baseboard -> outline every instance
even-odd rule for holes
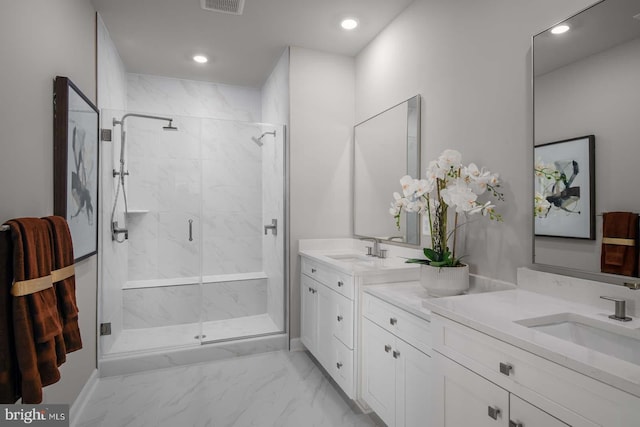
[[[302,342],[300,338],[294,338],[290,340],[290,351],[306,351],[306,348]]]
[[[98,383],[98,370],[94,369],[92,373],[75,400],[71,406],[69,411],[70,427],[74,427],[77,423],[77,418],[80,414],[86,405],[86,404],[92,395]]]

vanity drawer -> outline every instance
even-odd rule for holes
[[[354,395],[354,355],[353,350],[347,348],[344,344],[334,337],[332,344],[332,349],[328,369],[331,376],[347,395],[348,397],[353,399]]]
[[[370,294],[364,292],[363,297],[363,315],[374,323],[412,345],[428,355],[430,355],[432,346],[431,339],[431,330],[429,322],[405,311]]]
[[[354,349],[354,305],[353,301],[337,293],[333,293],[333,311],[331,317],[333,335],[337,338],[350,349]]]
[[[354,299],[354,285],[353,276],[342,272],[337,271],[323,265],[314,262],[302,256],[301,267],[302,273],[316,280],[348,298],[352,300]]]
[[[433,345],[434,350],[463,365],[500,386],[520,396],[532,404],[574,426],[591,426],[595,423],[606,427],[635,425],[640,417],[640,399],[630,394],[517,347],[478,331],[437,315],[432,316]]]

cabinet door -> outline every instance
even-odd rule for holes
[[[434,351],[433,357],[434,367],[434,402],[432,424],[444,427],[464,427],[468,426],[479,427],[509,427],[509,393],[491,382]]]
[[[333,336],[333,329],[335,321],[334,312],[334,305],[333,296],[334,292],[325,286],[319,284],[317,287],[316,299],[317,297],[317,346],[314,354],[321,364],[329,371],[332,363],[335,357],[334,353]]]
[[[395,427],[396,411],[396,365],[393,353],[396,339],[393,335],[378,326],[366,318],[362,320],[362,397],[383,421],[390,427]]]
[[[317,344],[318,326],[317,322],[318,304],[317,290],[320,285],[312,279],[302,274],[301,279],[301,341],[310,352],[314,354],[317,352]]]
[[[511,426],[526,427],[567,427],[569,425],[561,421],[538,408],[521,399],[511,393],[510,398],[510,414]]]
[[[431,358],[398,338],[395,350],[397,372],[396,425],[400,427],[424,427],[430,416],[430,406],[432,402],[431,393]]]

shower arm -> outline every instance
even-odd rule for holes
[[[134,117],[151,119],[167,121],[172,121],[172,118],[157,116],[149,115],[134,113],[128,113],[123,116],[122,117],[120,121],[119,121],[114,118],[113,121],[113,125],[124,125],[124,122],[127,117]]]

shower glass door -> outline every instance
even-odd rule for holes
[[[284,331],[284,303],[285,299],[284,254],[285,231],[284,202],[284,126],[209,119],[204,119],[202,129],[202,205],[203,209],[202,234],[202,269],[203,297],[202,301],[203,339],[205,343],[272,334]]]
[[[101,178],[102,210],[101,241],[101,283],[100,320],[111,327],[111,334],[103,336],[99,343],[101,356],[188,346],[285,332],[285,130],[284,126],[190,117],[171,116],[172,124],[178,130],[165,130],[167,122],[129,116],[124,124],[124,145],[122,141],[121,125],[113,123],[113,117],[120,121],[126,112],[103,110],[102,129],[112,129],[111,142],[103,141]],[[128,230],[128,239],[121,244],[111,240],[110,216],[114,203],[117,226]],[[112,172],[119,168],[120,146],[125,149],[125,187],[116,196],[119,177]],[[127,198],[126,214],[123,195]]]

